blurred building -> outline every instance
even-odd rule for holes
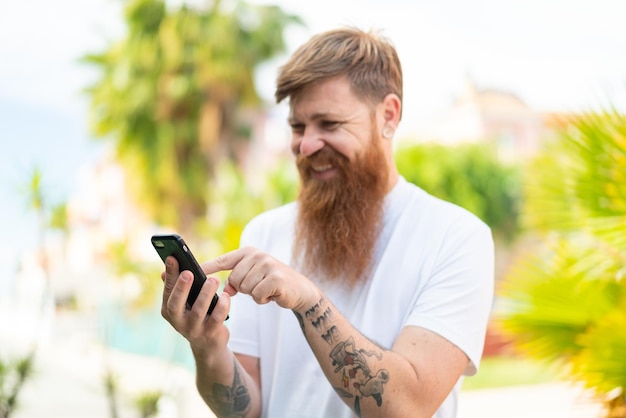
[[[503,161],[510,161],[524,159],[534,155],[539,151],[542,141],[550,137],[559,115],[540,112],[529,107],[523,100],[513,93],[506,91],[488,88],[480,88],[468,77],[463,89],[449,108],[425,124],[416,134],[420,141],[440,143],[450,145],[466,143],[488,142],[494,144],[499,155]]]

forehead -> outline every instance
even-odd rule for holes
[[[293,96],[290,101],[290,119],[302,119],[311,118],[315,115],[330,115],[340,117],[345,117],[364,112],[369,113],[370,107],[367,103],[357,97],[353,92],[347,78],[344,76],[327,79],[317,82],[301,90],[298,94]]]

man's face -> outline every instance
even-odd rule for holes
[[[294,254],[301,262],[305,273],[314,275],[321,279],[341,280],[353,284],[366,277],[372,266],[376,241],[380,230],[382,214],[382,203],[387,189],[389,169],[384,155],[382,144],[373,109],[353,96],[346,81],[342,79],[333,79],[318,84],[302,92],[292,107],[291,123],[293,131],[292,148],[296,156],[302,183],[299,199],[299,211]]]
[[[347,77],[338,77],[319,82],[305,89],[292,99],[289,120],[292,131],[291,149],[295,156],[309,157],[327,146],[342,155],[352,162],[367,148],[371,139],[372,117],[373,110],[370,105],[358,99],[352,92]],[[336,175],[335,167],[321,166],[314,166],[312,175],[321,180],[330,178]]]

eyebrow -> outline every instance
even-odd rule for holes
[[[314,113],[311,117],[310,119],[315,121],[316,120],[325,119],[331,116],[329,113]],[[287,119],[288,123],[291,125],[299,123],[297,118],[292,115],[289,115]]]

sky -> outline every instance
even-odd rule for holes
[[[536,110],[565,112],[589,110],[610,105],[626,109],[626,33],[623,29],[626,0],[283,0],[249,0],[261,4],[277,4],[306,21],[307,27],[290,29],[287,34],[289,52],[316,32],[347,25],[380,30],[396,45],[403,67],[405,83],[403,121],[397,135],[409,135],[452,103],[469,76],[479,87],[499,89],[514,93]],[[29,210],[21,186],[35,167],[41,168],[50,203],[59,203],[80,192],[78,179],[85,169],[103,155],[103,144],[93,138],[88,129],[88,100],[83,91],[98,75],[78,60],[87,53],[101,51],[124,33],[121,0],[3,0],[0,4],[0,228],[4,239],[0,241],[0,292],[3,281],[15,271],[20,255],[35,245],[36,227],[34,213]],[[276,68],[286,57],[279,57],[258,70],[257,81],[260,94],[269,101],[272,97]],[[189,0],[202,5],[208,0]],[[170,0],[173,5],[183,0]]]

